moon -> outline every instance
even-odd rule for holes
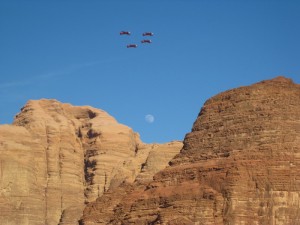
[[[145,121],[148,123],[153,123],[154,121],[154,116],[150,114],[147,114],[145,117]]]

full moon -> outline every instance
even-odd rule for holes
[[[149,114],[145,116],[145,121],[149,123],[153,123],[154,121],[154,116],[150,114]]]

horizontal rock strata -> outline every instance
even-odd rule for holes
[[[186,135],[183,150],[170,162],[170,166],[156,174],[153,181],[146,185],[137,183],[129,185],[121,185],[117,191],[107,193],[88,205],[80,223],[84,225],[105,224],[164,224],[173,225],[177,224],[200,225],[293,225],[300,224],[300,93],[300,85],[295,84],[289,79],[281,77],[265,81],[250,86],[238,88],[221,93],[208,100],[204,105],[196,120],[190,133]]]

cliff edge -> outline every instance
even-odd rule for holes
[[[300,85],[295,84],[292,80],[282,77],[260,82],[253,85],[234,89],[218,94],[207,101],[202,108],[194,124],[191,132],[186,135],[183,148],[179,154],[170,162],[170,166],[159,172],[154,176],[154,180],[147,185],[143,185],[136,183],[132,185],[121,185],[118,191],[106,193],[86,208],[80,224],[86,225],[103,224],[130,224],[209,225],[213,224],[218,225],[248,224],[255,225],[293,225],[300,224],[300,96]],[[110,209],[105,209],[105,204],[109,205]]]
[[[183,144],[179,141],[162,144],[144,144],[136,133],[129,127],[119,123],[105,111],[88,106],[74,106],[62,103],[55,100],[44,99],[40,100],[30,100],[16,117],[12,125],[0,125],[0,225],[39,225],[43,224],[52,225],[72,225],[77,224],[87,203],[95,200],[109,190],[112,190],[124,182],[131,183],[138,179],[140,183],[150,180],[155,173],[168,165],[169,160],[181,150]]]

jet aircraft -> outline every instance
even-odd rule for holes
[[[137,48],[137,45],[135,44],[129,44],[128,43],[127,48]]]
[[[147,39],[145,39],[140,42],[142,43],[152,43],[152,41]]]
[[[155,34],[151,32],[146,32],[141,35],[146,36],[153,36]]]
[[[121,30],[120,35],[130,35],[130,32],[128,31],[122,31]]]

